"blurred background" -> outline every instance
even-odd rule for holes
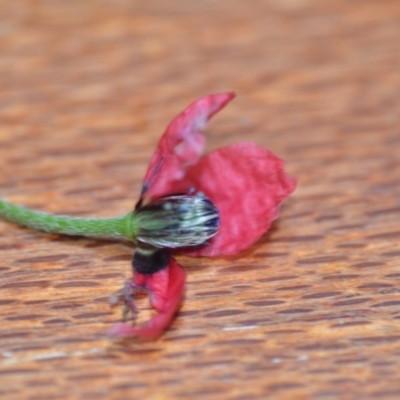
[[[39,234],[0,222],[0,320],[0,394],[2,398],[34,399],[55,398],[217,398],[241,400],[264,398],[293,399],[340,399],[399,398],[400,312],[399,222],[400,168],[399,162],[400,4],[397,0],[362,0],[138,1],[45,1],[0,1],[0,196],[41,210],[78,215],[109,216],[129,211],[137,199],[146,167],[158,139],[171,119],[195,99],[213,92],[234,91],[239,95],[208,127],[208,150],[241,140],[252,140],[285,158],[287,171],[298,179],[298,189],[282,208],[281,218],[267,235],[247,253],[236,259],[181,259],[188,272],[187,294],[181,312],[170,331],[158,343],[110,343],[105,333],[120,317],[119,310],[109,310],[107,297],[129,277],[132,248],[127,245]]]

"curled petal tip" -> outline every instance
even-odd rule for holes
[[[118,339],[133,338],[139,338],[145,340],[151,341],[156,339],[161,336],[165,329],[159,330],[161,329],[155,329],[151,327],[146,325],[139,327],[135,327],[124,323],[120,323],[113,326],[108,332],[108,336],[112,338]]]
[[[120,323],[111,328],[108,334],[112,337],[121,339],[133,337],[134,338],[140,338],[144,340],[155,340],[163,334],[171,324],[179,308],[184,293],[185,279],[185,272],[172,256],[169,260],[169,265],[158,272],[150,274],[145,274],[135,273],[134,284],[138,285],[148,290],[150,297],[150,302],[153,308],[157,313],[152,318],[142,325],[134,326],[124,323]]]
[[[150,162],[144,181],[142,192],[142,198],[145,197],[155,199],[171,192],[171,185],[184,177],[187,166],[196,164],[203,152],[205,144],[205,138],[202,132],[210,118],[223,108],[230,101],[236,96],[233,92],[213,94],[201,98],[193,102],[170,123],[160,140],[157,149]]]
[[[115,325],[108,331],[108,336],[115,338],[120,338],[127,337],[132,335],[132,326],[129,325],[124,323],[120,323]]]

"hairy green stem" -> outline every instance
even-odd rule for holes
[[[133,212],[120,216],[112,218],[86,218],[55,215],[30,209],[10,203],[0,198],[0,218],[21,225],[37,230],[53,233],[90,237],[109,238],[121,238],[131,240],[135,240],[136,236],[136,228],[133,216]]]

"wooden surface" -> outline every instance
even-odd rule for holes
[[[188,273],[186,300],[170,331],[156,343],[114,343],[105,334],[120,317],[121,308],[110,309],[107,297],[129,277],[132,247],[127,244],[47,235],[0,222],[0,398],[5,399],[302,399],[400,399],[400,205],[399,108],[400,78],[400,4],[397,0],[355,1],[282,0],[218,1],[30,1],[22,2],[0,1],[0,197],[43,210],[78,215],[112,216],[130,210],[138,196],[143,173],[157,141],[168,122],[192,100],[212,92],[235,90],[239,97],[208,126],[209,149],[247,138],[272,150],[285,159],[288,171],[298,178],[298,190],[283,207],[279,221],[255,246],[238,258],[195,259],[180,257]]]

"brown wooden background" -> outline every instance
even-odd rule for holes
[[[120,309],[110,309],[107,297],[129,277],[132,248],[128,244],[45,235],[0,222],[0,399],[264,399],[387,399],[400,399],[400,203],[400,117],[400,1],[380,0],[160,1],[0,1],[0,196],[42,210],[79,215],[110,216],[128,211],[134,204],[147,163],[166,124],[192,100],[212,92],[235,90],[239,97],[209,124],[209,149],[246,139],[269,148],[285,159],[288,171],[298,178],[299,188],[282,209],[281,218],[260,242],[240,257],[209,259],[179,258],[188,271],[187,299],[170,331],[157,343],[115,343],[104,334],[120,317]]]

